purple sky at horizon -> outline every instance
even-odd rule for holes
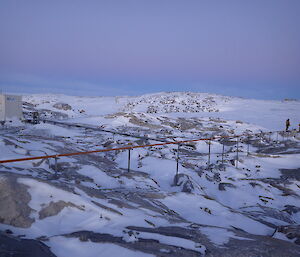
[[[13,92],[40,92],[63,93],[81,95],[108,95],[125,94],[134,95],[144,93],[162,91],[198,91],[267,99],[300,98],[300,0],[260,0],[244,1],[234,0],[220,1],[214,0],[206,1],[186,0],[141,0],[81,1],[76,0],[32,1],[2,0],[0,4],[0,89]]]

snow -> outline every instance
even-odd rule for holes
[[[92,257],[98,256],[109,257],[113,256],[126,257],[153,257],[154,255],[141,252],[137,251],[133,251],[115,244],[109,243],[104,243],[82,242],[76,238],[53,237],[48,244],[53,252],[55,254],[60,257]]]
[[[252,240],[248,238],[244,238],[236,236],[234,233],[222,228],[208,227],[203,227],[199,229],[201,230],[200,231],[206,235],[214,244],[219,245],[223,245],[229,242],[230,238],[235,238],[241,240]]]
[[[176,92],[174,93],[162,93],[150,94],[137,97],[80,97],[60,95],[36,95],[24,96],[24,100],[36,105],[38,109],[49,109],[55,111],[60,111],[79,121],[82,119],[83,123],[98,124],[97,120],[102,121],[104,120],[98,116],[103,116],[121,111],[140,112],[147,112],[149,106],[155,106],[157,109],[157,113],[152,113],[153,116],[162,115],[173,118],[180,117],[190,118],[195,117],[207,118],[211,117],[234,121],[241,120],[250,124],[254,124],[266,130],[282,130],[285,126],[285,120],[289,117],[293,128],[297,128],[299,121],[299,117],[300,101],[278,101],[247,99],[230,97],[226,97],[218,95],[202,93],[186,93]],[[52,106],[58,102],[67,103],[72,106],[72,110],[66,111],[56,109]],[[116,125],[126,124],[129,119],[119,118],[113,123]],[[174,106],[175,111],[170,110],[170,106]],[[79,110],[84,110],[84,113],[80,113]]]
[[[133,251],[116,244],[83,242],[75,238],[65,238],[64,234],[85,230],[121,237],[128,245],[140,243],[138,239],[154,239],[165,245],[170,245],[199,252],[199,256],[212,246],[223,247],[232,239],[241,240],[251,240],[247,237],[237,236],[236,229],[248,235],[270,236],[275,231],[266,222],[276,225],[300,224],[300,211],[290,214],[284,211],[287,205],[300,206],[298,180],[292,178],[284,180],[280,169],[290,169],[294,171],[299,168],[299,134],[274,134],[261,138],[252,138],[256,144],[251,144],[247,155],[247,144],[240,139],[238,163],[235,138],[225,144],[224,162],[225,170],[219,167],[223,145],[221,141],[212,140],[210,162],[213,166],[208,166],[208,141],[202,141],[180,146],[178,172],[181,176],[179,186],[173,185],[176,172],[177,145],[170,145],[132,149],[130,167],[128,172],[128,150],[77,156],[62,157],[58,160],[59,170],[54,171],[54,159],[1,164],[1,171],[5,174],[15,173],[23,176],[17,181],[27,186],[31,199],[28,206],[32,208],[31,217],[35,219],[30,228],[21,228],[0,224],[0,229],[10,229],[17,235],[25,234],[27,238],[49,237],[49,241],[44,241],[58,257],[71,256],[116,256],[153,256],[148,253]],[[79,127],[70,127],[45,123],[35,125],[7,126],[0,134],[0,151],[2,160],[35,156],[123,147],[133,145],[157,143],[153,138],[174,141],[225,135],[245,134],[273,130],[282,130],[286,119],[290,118],[294,129],[298,123],[300,102],[272,101],[245,99],[208,94],[175,92],[151,94],[137,97],[78,97],[59,95],[34,95],[23,98],[45,114],[45,119],[59,120],[72,125],[81,124],[94,128],[89,131]],[[128,226],[134,226],[148,229],[172,226],[184,228],[192,224],[199,225],[199,231],[210,241],[211,245],[179,237],[149,232],[128,233]],[[63,201],[69,204],[55,215],[40,219],[39,212],[50,204]],[[72,110],[61,110],[52,106],[57,102],[69,104]],[[266,155],[257,151],[271,144],[272,148]],[[117,132],[143,136],[146,138],[125,137]],[[182,192],[186,182],[191,183],[191,192]],[[114,136],[96,129],[100,127],[115,132]],[[279,239],[284,240],[284,235],[276,234]],[[159,251],[163,253],[169,250],[162,247]]]
[[[201,254],[205,254],[206,247],[205,246],[198,243],[193,242],[193,241],[182,238],[174,237],[170,236],[166,236],[158,234],[144,232],[140,232],[142,233],[139,233],[138,238],[153,239],[159,240],[159,242],[160,242],[167,245],[179,246],[184,248],[194,250],[200,252]]]
[[[260,235],[266,235],[270,234],[273,230],[266,226],[256,221],[238,213],[234,213],[230,211],[230,209],[217,202],[213,201],[197,195],[191,195],[184,193],[177,193],[174,195],[169,196],[161,201],[182,216],[195,223],[216,226],[225,227],[229,228],[233,226],[238,227],[250,233]],[[185,203],[184,205],[181,203]]]
[[[106,175],[104,171],[102,171],[96,167],[92,166],[85,165],[81,167],[77,172],[83,175],[88,176],[94,180],[94,182],[102,188],[110,188],[119,187],[120,185],[115,178],[109,177],[111,176]]]
[[[48,134],[51,135],[65,137],[74,137],[79,135],[79,132],[77,131],[70,131],[70,130],[66,128],[60,127],[50,124],[41,123],[34,126],[34,130],[43,130],[43,132]]]

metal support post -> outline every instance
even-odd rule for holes
[[[239,155],[238,154],[239,140],[238,136],[237,138],[236,145],[236,154],[237,152],[236,157],[236,168],[238,168]]]
[[[250,137],[248,134],[247,138],[247,142],[246,140],[247,146],[247,157],[250,153]]]
[[[176,177],[178,177],[179,167],[179,156],[180,144],[178,144],[177,153],[177,158],[176,162],[177,160],[176,169]]]
[[[128,172],[130,172],[130,164],[131,156],[131,152],[130,154],[131,149],[128,149]]]
[[[208,144],[209,149],[208,152],[208,160],[207,164],[210,165],[211,153],[211,142],[209,139]]]
[[[225,148],[224,150],[225,146],[223,142],[222,149],[222,165],[224,165],[224,152]]]
[[[250,143],[250,141],[248,137],[247,148],[247,155],[249,155]]]
[[[176,187],[178,183],[179,164],[179,156],[180,144],[178,144],[177,152],[176,163],[176,169],[175,182]]]

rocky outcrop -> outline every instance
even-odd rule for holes
[[[191,193],[193,192],[195,188],[192,182],[188,176],[184,174],[178,174],[174,176],[173,185],[176,186],[181,186],[182,188],[182,192]]]
[[[55,108],[61,110],[68,111],[66,110],[71,110],[72,108],[69,104],[65,103],[57,103],[52,106]]]
[[[226,191],[226,187],[235,188],[237,187],[231,183],[219,183],[218,188],[220,191]]]
[[[17,183],[17,177],[13,175],[0,175],[0,223],[11,225],[16,227],[29,228],[34,221],[30,216],[32,209],[28,205],[31,199],[30,195],[27,191],[27,186]]]
[[[173,245],[170,245],[162,243],[158,240],[152,239],[139,238],[138,234],[133,231],[129,230],[123,230],[124,236],[120,237],[109,234],[103,233],[97,233],[90,231],[79,231],[64,235],[65,237],[70,238],[77,238],[83,242],[89,241],[95,243],[111,243],[136,251],[140,251],[142,257],[142,253],[152,254],[156,256],[173,257],[197,257],[202,256],[201,252],[202,248],[197,251]]]
[[[292,240],[295,244],[300,245],[300,225],[288,225],[286,226],[280,226],[277,228],[277,232],[282,233],[286,236],[287,239]]]
[[[77,208],[81,210],[83,210],[84,209],[70,202],[66,202],[61,200],[57,202],[53,202],[51,201],[48,206],[42,209],[39,213],[39,219],[43,219],[48,217],[57,215],[60,212],[66,207],[73,207]]]
[[[0,232],[0,256],[3,257],[56,257],[49,249],[49,247],[39,241],[30,239],[21,239],[5,233]]]

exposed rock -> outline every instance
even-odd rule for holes
[[[10,229],[6,229],[4,232],[7,234],[13,234],[13,233]]]
[[[115,142],[111,140],[109,140],[102,144],[104,146],[102,147],[106,147],[105,148],[110,146]]]
[[[289,239],[294,239],[295,241],[293,242],[299,245],[300,245],[300,225],[289,225],[285,226],[279,226],[277,229],[278,232],[285,234],[285,236]]]
[[[256,206],[248,207],[243,208],[243,213],[248,215],[261,223],[266,225],[275,229],[278,226],[276,225],[266,221],[266,217],[270,217],[271,219],[278,220],[282,221],[288,224],[293,224],[295,223],[291,215],[286,212],[283,211],[276,208],[269,207],[261,205]]]
[[[263,186],[258,183],[254,182],[251,182],[249,183],[254,189],[256,186],[261,187]]]
[[[13,175],[0,175],[0,223],[1,223],[18,227],[26,228],[31,226],[35,219],[29,217],[32,210],[28,205],[31,199],[31,197],[27,190],[28,187],[24,185],[17,182],[17,177]]]
[[[220,191],[226,191],[226,187],[236,188],[236,186],[230,183],[219,183],[219,186],[218,187]]]
[[[211,182],[220,182],[221,180],[220,173],[216,172],[212,172],[214,173],[208,173],[210,174],[206,173],[205,175],[206,179]]]
[[[39,211],[39,219],[43,219],[51,216],[55,216],[56,215],[66,207],[72,207],[79,208],[77,209],[83,210],[83,208],[76,205],[70,202],[66,202],[61,200],[57,202],[55,202],[51,201],[48,206]]]
[[[79,238],[82,242],[90,241],[94,243],[113,243],[132,250],[139,251],[146,253],[150,254],[154,254],[156,256],[161,256],[168,257],[166,256],[175,257],[197,257],[202,256],[200,252],[192,250],[177,246],[164,244],[158,240],[152,239],[138,238],[138,233],[134,231],[123,231],[123,233],[126,233],[126,236],[130,236],[134,235],[136,237],[135,240],[130,241],[126,240],[122,237],[119,237],[108,234],[97,233],[89,231],[77,231],[79,232],[74,232],[70,234],[66,234],[63,236],[70,238]],[[162,253],[161,249],[167,250]]]
[[[175,186],[179,186],[182,185],[183,181],[185,177],[185,175],[183,174],[176,174],[174,177],[173,181],[173,185]]]
[[[214,173],[214,176],[213,177],[216,182],[220,182],[221,180],[220,173]]]
[[[280,169],[280,171],[282,174],[282,176],[280,176],[284,179],[294,179],[300,181],[300,168],[296,169]]]
[[[117,214],[121,216],[124,215],[122,213],[117,210],[114,209],[110,207],[108,207],[104,205],[94,201],[92,201],[94,204],[106,210]]]
[[[167,227],[148,228],[131,226],[126,228],[135,231],[153,233],[162,235],[181,238],[200,243],[206,247],[206,257],[256,257],[260,256],[267,257],[289,257],[300,256],[300,247],[292,243],[285,241],[276,239],[269,236],[251,235],[241,230],[235,230],[234,233],[240,238],[231,238],[228,243],[221,247],[215,245],[207,239],[205,235],[201,234],[197,226],[194,227],[197,229],[191,229],[171,226]],[[170,256],[168,255],[158,255],[161,256]]]
[[[182,192],[190,193],[194,191],[194,186],[192,182],[187,175],[183,174],[178,174],[174,176],[173,185],[176,186],[182,186]]]
[[[191,193],[193,192],[194,188],[193,184],[190,180],[186,180],[188,181],[184,182],[182,189],[182,192]]]
[[[285,205],[284,207],[286,208],[282,211],[285,211],[290,214],[296,213],[300,212],[300,207],[298,207],[291,205]]]
[[[283,183],[285,183],[287,179],[282,177],[280,178],[264,178],[259,180],[265,183],[267,183],[276,188],[282,191],[282,195],[285,196],[290,195],[294,196],[299,197],[298,194],[291,189],[283,185]]]
[[[64,111],[71,110],[72,108],[69,104],[65,103],[56,103],[52,106],[55,108],[61,110],[66,110]]]
[[[3,257],[56,257],[49,249],[49,247],[39,241],[30,239],[21,239],[10,235],[4,234],[0,232],[0,256]]]

